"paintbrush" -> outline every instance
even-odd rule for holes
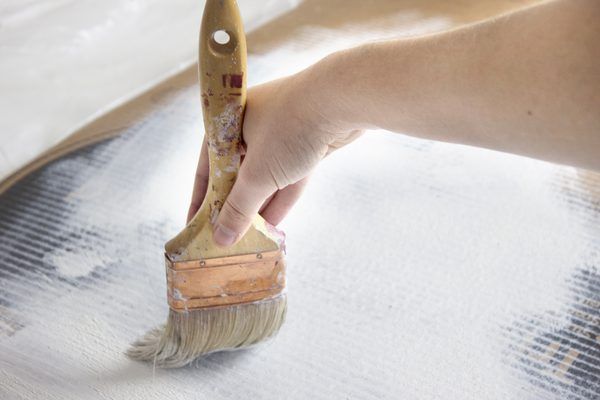
[[[206,0],[200,37],[199,75],[204,119],[208,146],[210,174],[206,196],[199,210],[184,230],[166,244],[165,249],[168,303],[170,308],[168,320],[165,325],[151,331],[131,346],[127,353],[132,359],[152,361],[160,367],[180,367],[207,353],[244,347],[255,344],[277,333],[284,320],[286,311],[285,278],[282,235],[257,215],[248,231],[239,242],[228,248],[219,247],[214,243],[212,226],[236,179],[240,166],[243,117],[246,103],[246,44],[240,14],[235,0]]]

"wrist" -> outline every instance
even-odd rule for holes
[[[312,121],[317,128],[331,132],[345,132],[367,128],[361,114],[357,109],[355,95],[352,89],[351,80],[344,68],[344,59],[348,56],[343,52],[336,52],[326,57],[310,67],[297,74],[298,86],[306,106],[307,118]]]

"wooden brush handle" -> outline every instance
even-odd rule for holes
[[[203,111],[210,166],[210,175],[206,201],[210,201],[211,211],[215,209],[220,210],[236,179],[240,164],[240,146],[242,138],[242,127],[246,101],[247,53],[245,36],[241,16],[235,0],[207,0],[204,12],[200,37],[199,62],[199,77],[201,89]]]
[[[240,14],[235,0],[206,0],[200,38],[199,77],[201,87],[202,103],[209,157],[210,174],[206,196],[200,208],[194,217],[183,230],[164,246],[168,262],[174,263],[252,254],[257,257],[263,252],[280,251],[283,243],[282,236],[261,217],[256,215],[247,233],[235,244],[226,248],[219,247],[214,243],[212,226],[233,186],[238,174],[240,163],[240,145],[242,138],[242,126],[246,100],[246,44]],[[225,31],[229,39],[224,43],[218,33]]]

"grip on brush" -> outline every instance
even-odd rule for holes
[[[255,302],[279,296],[285,288],[285,264],[283,260],[283,235],[257,215],[247,233],[235,244],[227,248],[220,248],[213,242],[211,221],[216,219],[237,177],[241,158],[242,125],[246,102],[246,43],[240,14],[235,0],[207,0],[205,7],[200,37],[199,76],[209,161],[210,174],[206,196],[198,212],[182,232],[166,244],[165,249],[168,295],[169,304],[172,310],[181,312],[191,310]]]

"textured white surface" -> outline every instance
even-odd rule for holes
[[[264,345],[244,352],[216,354],[178,371],[152,371],[152,366],[128,361],[122,353],[131,340],[166,317],[161,244],[180,228],[188,198],[176,194],[188,192],[200,127],[195,86],[180,94],[162,100],[160,109],[130,130],[125,137],[64,159],[15,187],[1,199],[0,223],[14,222],[11,231],[2,231],[2,298],[9,303],[2,317],[9,327],[0,338],[0,396],[4,399],[127,399],[190,398],[331,399],[359,398],[482,399],[562,398],[567,391],[552,394],[527,381],[529,375],[512,366],[522,356],[546,352],[532,348],[536,337],[570,326],[569,304],[576,298],[569,280],[582,267],[598,272],[598,209],[586,208],[590,201],[574,170],[493,152],[419,141],[382,132],[371,132],[324,163],[284,227],[288,235],[289,318],[278,338]],[[523,320],[533,328],[527,337],[510,331]],[[24,247],[34,252],[59,239],[39,262]],[[547,379],[559,379],[551,363],[542,369]],[[41,230],[46,233],[40,245],[34,235]],[[563,182],[572,186],[573,194],[567,196]],[[82,269],[64,267],[82,262]],[[146,157],[131,157],[141,151]],[[517,343],[526,349],[511,349]]]
[[[182,370],[153,372],[152,366],[130,362],[122,353],[132,340],[167,317],[162,244],[182,227],[202,133],[198,91],[192,71],[183,89],[168,86],[155,93],[148,114],[125,129],[121,138],[80,151],[48,166],[0,197],[0,398],[5,399],[258,399],[597,399],[600,392],[600,176],[495,152],[412,139],[384,132],[371,132],[325,161],[317,171],[301,201],[281,227],[287,232],[289,317],[279,336],[267,344],[243,352],[215,354]],[[301,31],[297,41],[249,59],[250,77],[256,83],[300,68],[328,51],[351,44],[352,38],[328,37],[325,28]],[[402,26],[409,33],[442,28],[451,23],[438,15],[428,18],[413,13]],[[359,30],[357,40],[370,36]]]
[[[197,58],[197,40],[204,0],[125,0],[2,0],[0,4],[0,115],[0,181],[14,171],[64,139],[78,127],[118,104],[195,62]],[[300,0],[239,0],[247,31],[252,30],[293,7]]]

